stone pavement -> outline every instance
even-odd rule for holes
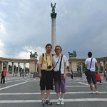
[[[0,84],[0,107],[41,107],[40,93],[39,86],[39,78],[33,79],[34,78],[25,77],[27,78],[19,77],[8,77],[6,80],[6,84]],[[82,78],[74,78],[74,80],[70,79],[72,78],[67,78],[66,85],[66,92],[67,90],[65,97],[65,105],[64,103],[63,107],[107,107],[107,82],[104,81],[104,79],[102,84],[98,83],[98,88],[99,92],[98,94],[94,93],[95,94],[90,94],[89,86],[86,81],[85,77]],[[57,107],[56,102],[56,93],[53,91],[52,91],[50,96],[53,103],[52,107]]]

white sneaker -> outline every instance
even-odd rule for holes
[[[96,94],[100,92],[99,91],[95,91]]]
[[[46,105],[45,104],[45,100],[42,100],[42,106]]]
[[[61,101],[61,99],[58,99],[57,104],[58,105],[60,105]]]
[[[61,105],[64,105],[64,99],[62,97],[60,104],[61,102]]]

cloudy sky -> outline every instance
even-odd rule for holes
[[[62,45],[63,51],[66,55],[76,49],[77,55],[80,58],[86,57],[88,51],[92,51],[95,57],[107,56],[107,47],[106,49],[107,43],[107,0],[0,0],[0,57],[24,58],[29,58],[29,51],[37,51],[40,55],[43,51],[44,53],[44,48],[45,44],[50,42],[51,40],[51,22],[50,13],[51,11],[50,2],[56,2],[56,10],[57,14],[56,25],[57,33],[56,31],[57,37],[57,44],[58,44]]]

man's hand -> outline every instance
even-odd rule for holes
[[[64,79],[66,79],[66,77],[67,77],[65,73],[64,74]]]
[[[39,73],[39,78],[41,78],[41,73]]]

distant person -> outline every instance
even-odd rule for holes
[[[92,58],[92,52],[88,52],[88,57],[85,61],[85,62],[87,69],[87,80],[90,86],[90,88],[93,94],[94,90],[97,94],[98,90],[97,92],[97,86],[96,75],[95,66],[97,66],[97,60],[94,58]],[[94,84],[94,88],[93,86]],[[95,91],[94,89],[95,87]]]
[[[22,73],[20,69],[19,74],[20,72],[20,78],[22,75]]]
[[[97,82],[103,83],[102,82],[101,77],[99,72],[100,71],[96,72],[96,78]]]
[[[105,68],[104,75],[106,82],[107,80],[107,70]]]
[[[1,74],[1,84],[5,84],[6,71],[6,67],[3,67],[3,70]]]
[[[50,96],[50,91],[53,90],[53,78],[52,63],[52,54],[51,53],[52,49],[52,45],[50,44],[48,44],[45,46],[46,52],[41,55],[39,59],[38,66],[39,64],[38,68],[40,77],[40,87],[42,100],[42,104],[44,107],[45,104],[50,105],[52,105],[52,103],[49,98]]]
[[[64,100],[65,88],[65,82],[67,70],[67,60],[66,56],[62,54],[62,50],[61,46],[57,45],[55,48],[55,55],[53,57],[53,61],[54,73],[54,77],[55,91],[57,94],[58,100],[57,101],[57,105],[63,104],[62,105],[64,104]]]
[[[73,79],[73,71],[71,69],[71,79]]]

